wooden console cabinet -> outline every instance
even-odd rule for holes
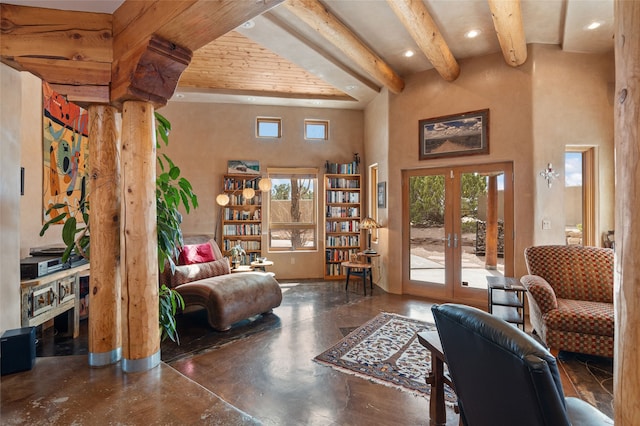
[[[86,274],[90,267],[89,263],[34,279],[21,281],[21,326],[24,327],[40,325],[67,311],[73,309],[73,315],[69,315],[69,330],[73,330],[73,338],[78,337],[79,333],[80,294],[79,287],[79,277]]]

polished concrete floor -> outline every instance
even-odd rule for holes
[[[97,369],[88,368],[86,355],[50,356],[37,358],[36,366],[30,371],[3,376],[0,385],[0,425],[76,424],[81,425],[116,424],[120,425],[249,424],[284,425],[429,425],[427,399],[343,373],[314,362],[313,358],[342,338],[341,328],[357,327],[381,312],[392,312],[431,322],[430,302],[419,298],[386,294],[376,287],[372,295],[362,296],[362,284],[351,285],[347,293],[342,282],[308,283],[283,283],[283,303],[270,314],[237,324],[230,332],[222,333],[208,329],[200,312],[186,314],[179,318],[181,346],[165,341],[162,347],[163,361],[159,367],[144,373],[124,374],[118,365]],[[448,408],[447,425],[458,425],[458,416]]]

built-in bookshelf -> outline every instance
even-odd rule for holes
[[[355,254],[361,251],[361,239],[360,224],[362,209],[361,176],[356,173],[326,173],[324,181],[325,193],[325,279],[345,279],[344,271],[341,267],[341,263],[349,260],[351,254]],[[336,165],[338,168],[327,168],[327,170],[357,171],[357,164],[350,163],[346,165]]]
[[[229,250],[239,244],[246,252],[244,264],[248,264],[261,256],[262,220],[262,193],[258,188],[258,179],[252,179],[252,176],[227,174],[223,176],[223,192],[229,196],[229,203],[222,208],[222,238],[220,243],[222,252],[226,256],[230,256]],[[244,198],[243,193],[243,188],[251,188],[255,190],[255,196],[251,198]]]

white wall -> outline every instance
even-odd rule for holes
[[[38,78],[29,73],[21,73],[23,82],[22,98],[21,131],[21,144],[20,163],[25,169],[25,194],[20,200],[20,258],[29,257],[29,250],[33,247],[62,243],[61,234],[62,225],[53,226],[40,238],[39,233],[43,224],[43,151],[42,81]]]
[[[614,228],[614,164],[613,91],[615,79],[613,54],[583,54],[562,52],[557,46],[533,45],[530,57],[534,62],[533,99],[532,105],[533,141],[534,150],[532,176],[535,190],[534,235],[533,244],[565,244],[565,195],[564,174],[565,153],[568,145],[589,146],[595,147],[596,155],[596,201],[597,211],[595,241],[601,243],[601,233]],[[539,174],[550,161],[561,176],[550,187]],[[551,230],[542,230],[542,220],[550,220]]]
[[[383,89],[379,95],[367,105],[365,110],[364,131],[365,140],[362,170],[366,172],[370,164],[378,164],[378,182],[385,182],[389,181],[389,163],[388,159],[389,145],[389,89]],[[377,251],[380,257],[374,260],[378,265],[378,273],[373,275],[378,279],[375,283],[387,291],[400,294],[402,289],[400,283],[393,283],[388,280],[390,267],[389,258],[389,234],[399,231],[390,228],[389,219],[391,210],[394,214],[399,210],[388,202],[387,207],[378,209],[378,221],[383,227],[377,230],[378,238],[376,243],[372,243],[372,248]],[[363,176],[363,181],[368,182],[368,176]],[[389,191],[389,186],[387,182],[387,191]],[[387,201],[389,197],[387,193]]]
[[[19,281],[20,237],[20,217],[18,213],[20,200],[19,187],[21,123],[16,114],[22,107],[21,101],[22,79],[20,73],[5,65],[0,63],[0,91],[2,99],[0,103],[0,241],[2,241],[2,253],[0,257],[0,320],[0,334],[6,330],[20,327],[20,285]]]

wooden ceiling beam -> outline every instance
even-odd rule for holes
[[[346,26],[321,3],[317,0],[288,0],[282,4],[293,14],[312,28],[357,64],[377,81],[385,86],[394,93],[400,93],[404,87],[404,81],[389,65],[367,46]]]
[[[27,70],[42,79],[50,83],[72,85],[104,85],[108,86],[111,79],[111,67],[109,63],[105,63],[89,61],[74,61],[53,59],[24,57],[14,58],[23,69]]]
[[[112,47],[112,17],[108,14],[81,12],[20,6],[2,3],[0,9],[2,36],[2,42],[0,46],[0,53],[3,58],[12,58],[24,56],[45,58],[64,59],[72,61],[89,61],[109,63],[113,60]]]
[[[0,7],[2,38],[0,45],[0,57],[3,62],[21,71],[27,71],[54,85],[60,94],[67,95],[71,94],[74,99],[85,102],[108,103],[111,63],[113,59],[112,44],[112,16],[107,14],[80,12],[21,6],[2,3]],[[87,93],[80,97],[81,92]]]
[[[84,85],[80,86],[59,84],[50,84],[50,86],[56,93],[63,94],[69,102],[73,102],[87,109],[90,104],[109,104],[110,100],[110,91],[108,85],[99,86],[93,85]]]
[[[145,44],[140,45],[139,48],[128,53],[114,62],[112,70],[111,95],[111,103],[119,107],[127,100],[138,100],[150,102],[157,108],[165,105],[174,93],[181,75],[190,63],[192,55],[191,51],[177,46],[171,42],[154,36]]]
[[[441,76],[448,81],[454,81],[459,76],[460,70],[459,66],[449,47],[443,37],[439,29],[433,20],[422,0],[386,0],[391,8],[430,62]]]
[[[230,0],[183,0],[170,2],[161,0],[126,0],[113,14],[114,42],[114,60],[112,67],[111,101],[115,104],[121,104],[124,100],[137,99],[153,102],[156,107],[164,105],[174,92],[181,75],[190,63],[193,52],[235,28],[248,20],[257,16],[282,2],[283,0],[244,1]]]
[[[178,1],[152,0],[126,0],[114,13],[113,31],[115,40],[114,49],[114,57],[119,57],[129,50],[148,40],[151,35],[156,35],[186,49],[194,51],[232,30],[247,21],[265,12],[279,4],[284,0],[239,1],[235,0],[182,0]]]
[[[527,48],[522,16],[520,0],[488,0],[494,25],[505,61],[510,65],[514,67],[522,65],[527,59]]]

